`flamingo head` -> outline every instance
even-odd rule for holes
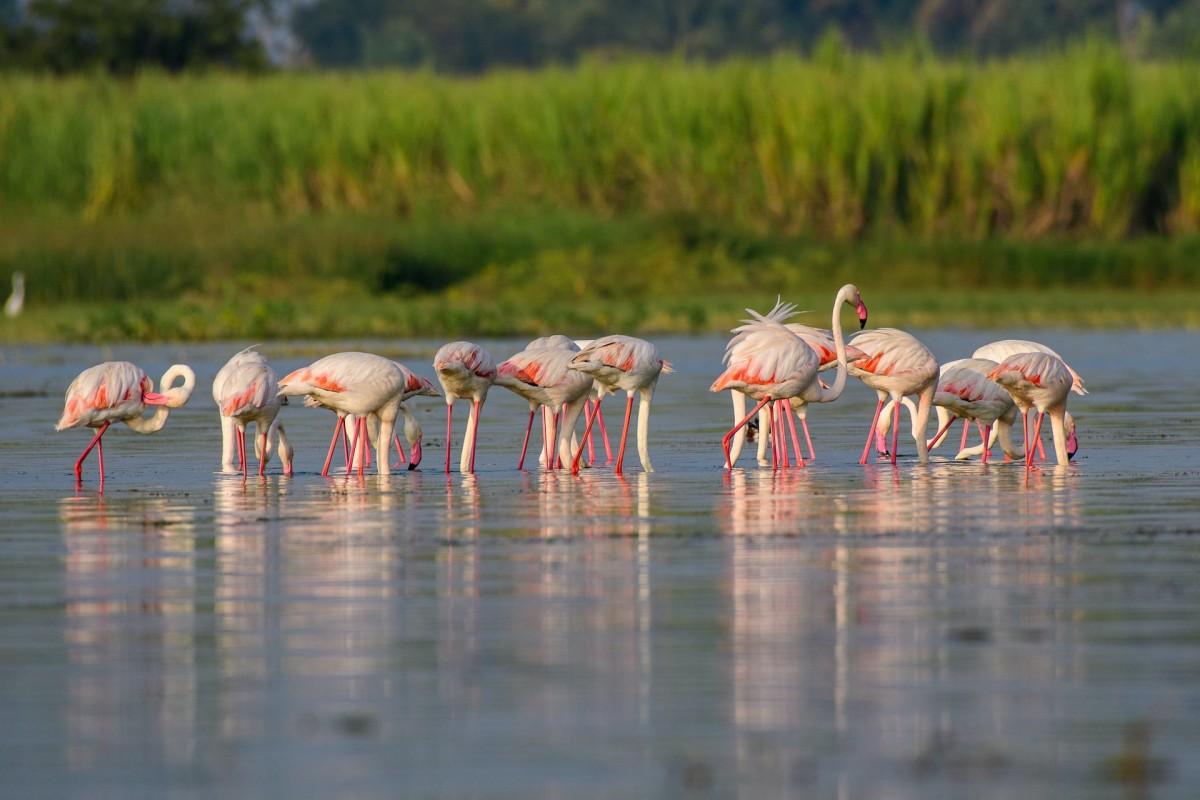
[[[409,471],[417,469],[422,459],[422,431],[418,422],[411,413],[404,413],[404,433],[410,447],[408,467]]]
[[[860,290],[853,284],[847,284],[842,288],[841,293],[845,298],[844,303],[855,306],[860,325],[860,330],[865,328],[868,318],[868,309],[862,298]]]
[[[1076,426],[1074,418],[1068,413],[1064,416],[1064,426],[1067,432],[1066,445],[1068,460],[1073,459],[1078,451],[1078,441],[1076,433]]]

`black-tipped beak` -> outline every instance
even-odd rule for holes
[[[409,462],[407,469],[410,471],[414,471],[418,468],[418,464]]]
[[[860,300],[857,305],[857,312],[860,323],[860,330],[865,329],[868,318],[868,310],[864,303]]]

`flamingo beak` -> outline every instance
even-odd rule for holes
[[[411,446],[408,468],[409,471],[416,470],[422,458],[422,453],[421,440],[418,438]]]
[[[1068,457],[1068,460],[1072,460],[1075,456],[1078,450],[1078,442],[1076,434],[1073,429],[1067,438],[1066,445]]]
[[[868,310],[864,302],[859,298],[856,309],[860,324],[860,330],[864,329],[866,326],[868,318]]]

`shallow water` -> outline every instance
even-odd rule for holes
[[[577,477],[514,470],[526,405],[496,388],[483,413],[477,476],[441,474],[443,409],[437,400],[417,401],[426,433],[424,470],[362,480],[318,476],[331,418],[326,412],[290,406],[284,414],[299,455],[294,479],[218,476],[219,435],[209,381],[237,345],[0,349],[0,464],[0,786],[24,796],[477,797],[681,796],[1062,797],[1190,796],[1200,779],[1200,558],[1195,354],[1200,334],[1020,332],[1055,345],[1086,378],[1092,395],[1071,400],[1080,425],[1080,459],[1066,469],[951,463],[947,447],[928,465],[856,465],[874,396],[853,380],[842,400],[809,414],[819,460],[804,471],[722,470],[718,438],[730,415],[727,397],[707,394],[724,342],[718,338],[658,340],[679,373],[662,378],[652,414],[653,475],[642,474],[633,452],[625,480],[599,468]],[[107,484],[98,496],[94,461],[78,494],[69,471],[86,432],[53,433],[64,387],[82,367],[110,358],[130,358],[156,376],[177,359],[194,365],[201,380],[191,403],[149,438],[114,428],[106,438]],[[338,349],[371,349],[401,358],[428,375],[434,343],[274,344],[264,348],[280,373]],[[920,334],[940,358],[954,358],[1003,333],[940,331]],[[619,426],[619,401],[606,404],[610,429]],[[497,357],[517,349],[514,342],[493,342]]]

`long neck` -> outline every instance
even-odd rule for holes
[[[825,403],[837,400],[843,392],[846,384],[848,375],[845,344],[841,322],[841,308],[846,299],[846,291],[844,286],[838,293],[833,304],[831,327],[835,343],[835,349],[837,360],[836,375],[832,384],[828,389],[822,388],[818,385],[818,397],[817,402]]]
[[[154,413],[147,417],[134,417],[126,420],[127,425],[136,432],[144,434],[155,433],[163,428],[167,420],[170,410],[168,406],[164,405],[159,405],[154,407]]]

